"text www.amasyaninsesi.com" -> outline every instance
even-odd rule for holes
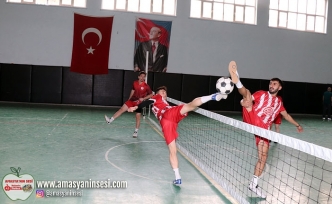
[[[102,188],[113,188],[122,189],[127,188],[127,181],[111,181],[110,179],[102,181],[96,181],[89,179],[90,180],[82,181],[36,181],[36,187],[39,188],[47,188],[51,189],[55,188],[57,189],[61,188],[63,189],[70,188],[80,190],[78,189],[83,189]]]

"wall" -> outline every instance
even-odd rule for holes
[[[46,66],[7,64],[0,64],[0,101],[11,101],[41,103],[64,104],[98,105],[107,106],[121,106],[128,99],[132,86],[132,82],[137,79],[137,73],[130,70],[117,70],[113,69],[106,75],[87,75],[70,72],[69,67]],[[211,94],[216,92],[215,83],[219,77],[187,74],[161,73],[156,73],[150,72],[148,76],[148,83],[153,90],[160,86],[164,85],[168,87],[168,96],[187,103],[197,97]],[[321,106],[322,92],[327,86],[323,84],[314,84],[302,82],[286,82],[283,89],[279,94],[283,97],[285,106],[288,112],[293,113],[321,114]],[[242,109],[239,102],[242,98],[236,89],[229,95],[227,99],[219,102],[212,101],[202,105],[202,108],[210,110],[227,111],[241,111]],[[246,85],[248,89],[256,91],[268,87],[269,80],[250,79],[242,78],[241,81]]]
[[[77,12],[85,15],[102,16],[114,16],[109,68],[120,70],[132,70],[133,64],[135,18],[139,17],[160,20],[173,21],[169,55],[168,73],[176,73],[218,76],[227,75],[227,66],[230,60],[236,60],[238,64],[241,78],[264,79],[269,79],[273,77],[278,77],[286,81],[320,83],[327,84],[331,82],[332,70],[330,53],[332,48],[331,29],[332,19],[328,16],[327,34],[319,34],[272,28],[268,28],[268,1],[258,0],[257,25],[246,25],[189,18],[190,12],[190,0],[178,0],[177,17],[101,10],[101,0],[87,0],[87,9],[75,8],[16,4],[6,3],[0,0],[0,63],[57,66],[66,67],[70,66],[73,34],[73,13]]]

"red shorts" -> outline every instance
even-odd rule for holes
[[[139,100],[133,101],[129,100],[124,103],[126,104],[128,108],[132,107],[137,106],[142,102]]]
[[[269,129],[257,115],[254,110],[248,112],[246,108],[243,107],[243,121],[252,125],[254,125],[265,129]],[[261,139],[262,140],[269,146],[269,140],[267,138],[261,137],[257,135],[255,135],[256,145],[257,146]]]
[[[165,111],[160,122],[166,143],[168,145],[173,141],[177,139],[178,135],[177,130],[178,123],[184,118],[187,116],[187,113],[183,115],[180,112],[183,106],[184,105],[178,105],[180,106],[176,106],[172,107]]]
[[[278,114],[278,115],[273,122],[275,124],[281,124],[282,119],[282,115],[280,114]]]

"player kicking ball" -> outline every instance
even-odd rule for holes
[[[138,108],[142,108],[147,106],[151,104],[153,105],[152,110],[154,114],[159,121],[164,135],[164,138],[169,149],[169,154],[170,164],[173,169],[175,173],[175,179],[173,182],[173,184],[178,186],[182,184],[181,176],[180,176],[178,163],[176,143],[176,140],[178,136],[177,130],[178,124],[181,120],[187,116],[187,113],[194,110],[198,107],[207,102],[212,100],[216,101],[220,101],[222,99],[226,99],[227,95],[216,93],[208,96],[204,96],[196,98],[188,104],[183,104],[176,106],[170,106],[167,101],[167,87],[163,86],[156,89],[156,95],[152,96],[150,99],[143,102],[137,106],[131,107],[128,110],[128,112],[133,112]]]
[[[243,97],[241,104],[243,107],[243,121],[250,124],[266,129],[269,129],[276,116],[280,113],[285,119],[296,127],[298,132],[302,132],[303,130],[300,124],[295,121],[287,112],[284,107],[282,101],[277,97],[278,91],[282,90],[282,81],[277,78],[270,79],[269,90],[265,91],[260,90],[251,95],[250,91],[245,88],[240,81],[240,79],[237,70],[237,65],[233,60],[229,64],[229,70],[231,77],[232,81],[237,87],[239,92]],[[269,140],[263,137],[255,135],[256,144],[258,152],[258,160],[256,164],[253,177],[249,184],[249,189],[255,193],[262,198],[266,198],[266,193],[258,185],[259,176],[261,176],[263,172],[266,162],[268,156],[269,144]]]

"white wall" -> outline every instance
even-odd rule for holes
[[[133,64],[135,19],[139,17],[160,20],[173,21],[168,64],[168,73],[179,73],[222,76],[228,74],[227,67],[230,60],[237,60],[240,76],[246,78],[267,79],[278,77],[286,81],[310,82],[319,83],[331,83],[332,79],[331,53],[332,41],[332,20],[329,16],[327,34],[319,34],[272,28],[268,28],[268,7],[269,1],[258,0],[257,25],[249,25],[189,18],[190,10],[190,0],[178,0],[176,17],[136,13],[132,13],[101,10],[101,0],[87,0],[87,8],[85,9],[4,3],[4,0],[0,2],[0,63],[7,63],[41,65],[70,66],[73,34],[73,13],[75,12],[86,15],[99,16],[114,16],[109,68],[116,69],[133,70]]]

